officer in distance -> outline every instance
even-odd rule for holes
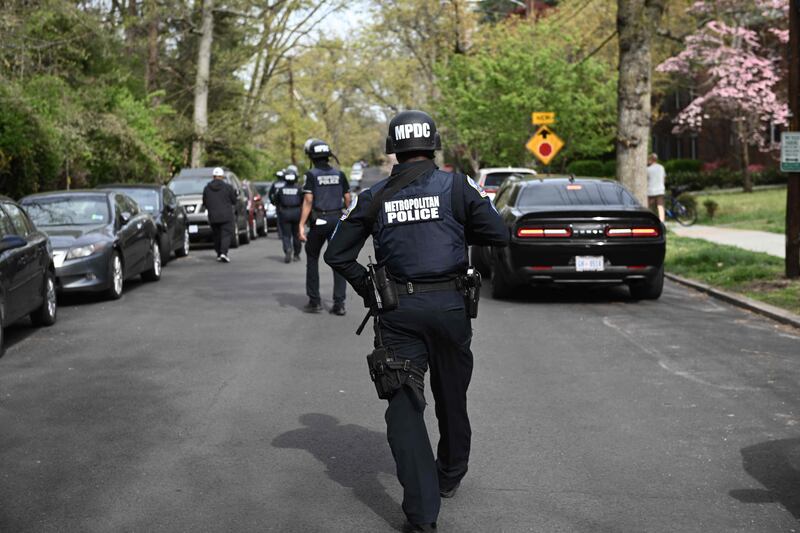
[[[388,439],[397,467],[398,478],[404,490],[403,507],[411,531],[435,530],[442,497],[453,497],[468,469],[471,431],[465,399],[473,368],[471,317],[476,315],[480,276],[468,267],[468,245],[507,246],[509,233],[488,198],[468,176],[440,171],[434,163],[434,152],[442,146],[432,118],[422,111],[405,111],[392,118],[386,142],[386,154],[396,154],[398,161],[389,178],[362,192],[340,222],[326,252],[324,260],[348,281],[375,315],[375,351],[367,358],[379,397],[390,400],[385,415]],[[424,420],[424,373],[429,369],[441,439],[434,457]],[[359,252],[370,235],[373,239],[377,265],[366,268],[357,262]]]

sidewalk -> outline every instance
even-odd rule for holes
[[[719,244],[735,246],[747,250],[765,253],[785,259],[785,236],[780,234],[751,230],[745,230],[699,225],[685,227],[672,223],[667,226],[678,236],[702,239]]]

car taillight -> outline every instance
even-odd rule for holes
[[[657,237],[661,234],[659,228],[647,227],[634,227],[632,228],[608,228],[606,231],[606,236],[611,237]]]
[[[261,201],[261,196],[257,194],[257,195],[254,196],[254,201],[259,202],[257,201]]]
[[[497,187],[485,187],[483,188],[486,193],[496,193],[498,189]]]
[[[522,238],[560,238],[569,237],[573,234],[571,228],[532,228],[525,227],[517,229],[517,237]]]

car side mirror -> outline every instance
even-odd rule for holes
[[[27,240],[20,236],[16,235],[9,235],[4,237],[0,241],[0,253],[10,250],[23,247],[27,244]]]
[[[128,223],[131,219],[133,215],[129,212],[125,211],[120,213],[120,219],[123,225]]]

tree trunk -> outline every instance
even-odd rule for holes
[[[210,72],[210,63],[213,38],[213,18],[214,0],[203,0],[201,31],[201,37],[198,51],[197,68],[194,96],[194,139],[192,144],[191,161],[191,168],[197,168],[202,164],[205,158],[205,146],[208,127],[208,88]]]
[[[750,164],[749,153],[749,146],[747,142],[747,137],[743,121],[738,121],[736,124],[737,135],[740,143],[740,168],[742,176],[743,191],[749,193],[753,191],[752,177],[749,168]]]
[[[652,36],[663,12],[663,0],[618,0],[617,27],[619,42],[618,121],[618,130],[616,143],[617,153],[617,179],[631,191],[636,199],[644,205],[647,205],[647,181],[646,174],[648,143],[650,135],[651,111],[651,76],[652,70],[650,49]]]
[[[800,173],[788,174],[786,217],[785,274],[789,278],[800,278]],[[789,85],[788,89],[789,105],[792,115],[790,126],[790,131],[800,131],[800,2],[792,1],[790,5],[789,23],[790,31],[789,56]]]
[[[147,11],[146,15],[148,20],[147,59],[145,69],[145,88],[149,94],[157,89],[156,79],[158,71],[158,64],[159,42],[158,36],[159,20],[158,8],[155,0],[150,0],[144,5]],[[152,105],[158,105],[158,99],[153,97]]]

